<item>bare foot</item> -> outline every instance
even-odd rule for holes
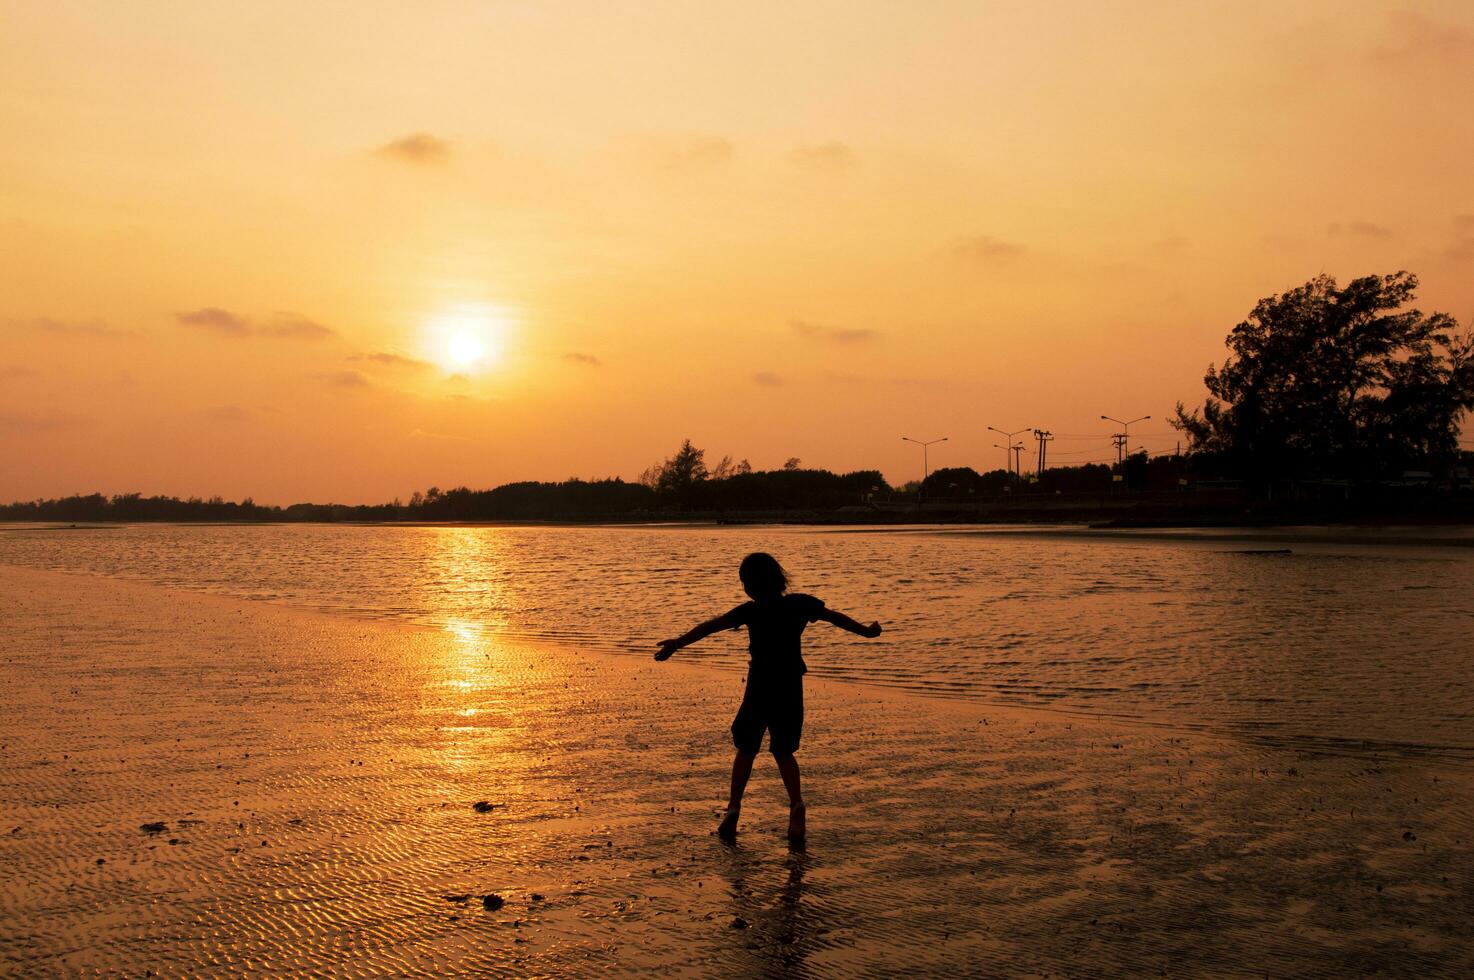
[[[806,834],[806,807],[800,803],[799,805],[791,807],[788,831],[788,840],[796,842],[804,841]]]
[[[740,807],[733,807],[729,806],[723,819],[716,831],[717,835],[725,840],[731,840],[735,838],[737,833],[737,826],[740,815]]]

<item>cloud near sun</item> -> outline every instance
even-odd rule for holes
[[[379,147],[375,152],[383,158],[413,164],[442,164],[449,160],[451,149],[450,143],[425,132],[416,132],[389,142]]]
[[[233,338],[261,338],[303,340],[319,340],[334,336],[335,332],[328,327],[294,313],[279,312],[263,324],[220,308],[207,307],[176,314],[176,321],[184,326]]]

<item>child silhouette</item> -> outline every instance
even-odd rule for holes
[[[730,729],[736,750],[733,764],[729,804],[716,833],[728,840],[736,835],[742,798],[765,731],[790,799],[789,839],[802,842],[806,832],[806,810],[801,796],[799,768],[793,754],[799,746],[803,719],[802,678],[807,669],[801,654],[801,636],[808,623],[821,620],[870,639],[882,634],[878,621],[865,626],[844,614],[828,609],[820,599],[809,595],[787,593],[788,576],[777,560],[765,552],[749,554],[739,566],[739,577],[750,600],[725,614],[702,623],[678,638],[661,641],[655,660],[666,661],[674,652],[720,630],[748,628],[750,661],[744,698]]]

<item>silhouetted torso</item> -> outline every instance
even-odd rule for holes
[[[801,636],[806,626],[817,618],[825,605],[816,597],[804,594],[785,594],[775,598],[749,601],[731,610],[724,618],[732,629],[744,626],[748,627],[750,661],[749,680],[773,680],[801,675],[807,671],[801,653]]]

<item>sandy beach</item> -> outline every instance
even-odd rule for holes
[[[378,623],[92,577],[0,567],[4,711],[0,713],[0,971],[11,975],[325,973],[359,976],[486,972],[521,976],[653,971],[700,975],[1349,975],[1474,975],[1474,775],[1466,763],[1415,752],[1333,754],[1056,712],[926,699],[839,682],[811,681],[802,761],[810,810],[808,846],[793,851],[784,839],[784,793],[769,758],[759,760],[735,846],[711,836],[724,797],[740,675],[701,666],[500,640],[471,628],[440,630]]]

